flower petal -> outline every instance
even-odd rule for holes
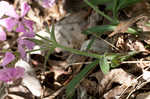
[[[15,59],[15,56],[10,52],[6,52],[5,56],[2,62],[2,64],[0,64],[1,66],[5,66]]]
[[[7,3],[9,2],[3,1],[1,1],[0,4],[0,10],[1,14],[0,12],[0,18],[5,14],[6,10],[6,6],[10,5]]]
[[[43,0],[43,7],[48,8],[53,6],[56,0]]]
[[[14,8],[13,5],[8,5],[7,8],[5,7],[6,10],[7,9],[5,13],[5,15],[16,18],[20,18],[19,17]]]
[[[33,26],[34,22],[30,20],[23,19],[23,22],[25,25],[29,30],[29,31],[33,31]]]
[[[31,31],[32,32],[24,32],[24,35],[23,33],[22,37],[27,38],[31,38],[35,37],[35,33]]]
[[[26,31],[23,24],[20,22],[19,21],[18,26],[16,29],[16,32],[26,32]]]
[[[4,14],[11,17],[18,18],[18,16],[12,4],[11,6],[8,2],[4,1],[1,1],[0,4],[0,12],[1,12],[0,16],[2,17],[3,14],[4,16]]]
[[[24,68],[18,67],[14,68],[5,68],[0,70],[0,80],[4,82],[7,82],[15,80],[20,78],[24,76],[24,70],[25,72]]]
[[[26,3],[28,2],[25,2],[21,4],[21,17],[24,17],[30,9],[30,6]]]
[[[20,54],[22,59],[26,60],[26,53],[24,49],[21,44],[18,44],[18,50]]]
[[[3,30],[1,26],[0,29],[0,40],[2,41],[6,40],[6,34]]]
[[[24,40],[24,45],[30,50],[32,50],[35,45],[35,43],[31,41],[27,40]]]
[[[4,26],[7,30],[8,31],[12,31],[13,27],[18,23],[16,19],[9,17],[8,18],[0,19],[0,25]]]

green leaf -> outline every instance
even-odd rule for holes
[[[37,44],[38,45],[42,45],[44,42],[41,40],[36,39],[32,38],[28,38],[28,40],[30,40]]]
[[[115,58],[120,56],[120,53],[107,53],[106,52],[105,57],[107,57],[107,59],[111,61],[112,60]]]
[[[135,52],[131,52],[124,54],[126,53],[122,54],[116,54],[116,56],[113,55],[113,56],[110,61],[111,61],[111,65],[109,65],[113,68],[115,68],[119,66],[121,62],[122,62],[137,54],[138,53],[140,52],[137,52],[133,51]],[[108,57],[108,56],[107,55],[107,57]],[[109,57],[110,57],[110,56],[109,55]]]
[[[56,47],[64,49],[66,51],[68,51],[72,53],[85,56],[92,57],[98,59],[100,59],[102,56],[98,54],[85,52],[86,51],[82,51],[75,49],[63,46],[57,43],[58,44],[55,44]]]
[[[122,55],[120,58],[121,63],[122,62],[128,59],[129,58],[130,58],[139,53],[140,52],[134,51],[133,52],[129,52],[125,55]]]
[[[105,56],[104,54],[104,57],[101,58],[99,62],[100,67],[103,73],[106,74],[108,73],[110,69],[110,64],[109,66],[108,60]]]
[[[45,69],[46,68],[46,64],[51,53],[53,53],[55,49],[56,48],[52,46],[49,50],[45,56],[44,65]]]
[[[54,43],[57,43],[55,38],[54,29],[54,25],[52,25],[52,28],[51,33],[49,27],[47,25],[46,28],[47,33],[51,34],[50,35],[50,39],[51,38],[53,43]],[[46,68],[46,64],[48,60],[48,56],[49,57],[51,53],[53,53],[56,47],[55,48],[54,44],[52,45],[53,46],[49,48],[49,50],[45,56],[44,65],[45,69]],[[38,37],[42,38],[44,40],[49,41],[45,39],[47,38],[44,38],[38,35]],[[49,43],[51,42],[50,40]]]
[[[117,8],[118,0],[113,0],[113,7],[112,12],[113,10],[113,16],[115,20],[119,22],[117,19],[117,11],[118,13]]]
[[[119,10],[120,9],[124,8],[128,6],[136,3],[142,1],[140,0],[120,0],[120,2],[117,9]]]
[[[90,49],[96,38],[95,37],[91,39],[87,46],[86,50],[90,50]]]
[[[41,50],[46,50],[50,48],[48,47],[42,47],[44,48],[35,49],[27,51],[25,52],[28,53],[29,53]]]
[[[76,76],[71,80],[67,86],[66,92],[68,97],[73,93],[77,84],[86,76],[88,72],[98,64],[99,60],[97,60],[95,61],[90,64],[86,66],[85,67],[79,74],[76,75],[78,76]]]
[[[117,5],[116,12],[120,11],[119,10],[129,6],[136,3],[142,1],[140,0],[119,0],[119,3]],[[114,3],[109,2],[108,4],[107,2],[106,9],[106,10],[110,10],[113,11],[113,9]]]
[[[139,33],[134,29],[132,28],[128,28],[127,33],[133,34],[136,35]]]
[[[52,29],[50,33],[52,41],[54,42],[52,43],[57,43],[54,30],[55,30],[54,25],[52,25]]]
[[[115,68],[119,66],[120,64],[120,59],[119,61],[118,57],[115,58],[111,60],[111,66],[110,64],[111,68]]]
[[[119,57],[122,55],[119,53],[113,53],[109,54],[106,54],[107,59],[111,62],[110,64],[110,68],[111,66],[112,68],[116,67],[120,65],[120,62]]]
[[[87,35],[90,34],[95,33],[99,35],[101,34],[101,36],[104,32],[108,31],[112,31],[117,27],[113,25],[103,25],[101,26],[96,26],[88,29],[82,32],[82,33]]]
[[[52,41],[46,38],[41,36],[42,35],[36,34],[35,33],[36,36],[49,43],[52,42]]]
[[[116,25],[103,25],[101,26],[96,26],[83,31],[82,33],[87,35],[91,34],[95,34],[99,36],[103,34],[107,31],[111,31],[116,30],[114,29],[118,26]],[[139,33],[134,29],[129,27],[127,31],[127,33],[133,34],[136,35]]]
[[[108,2],[112,2],[112,0],[90,0],[88,1],[94,5],[107,4]]]
[[[50,30],[48,26],[46,26],[46,32],[49,33],[49,37],[51,38],[51,34]]]
[[[91,3],[91,1],[89,2],[88,0],[85,0],[83,1],[87,4],[92,8],[99,14],[102,16],[103,16],[112,23],[114,24],[119,23],[112,19],[114,18],[111,18],[111,17],[107,15],[103,12],[101,10],[100,11],[98,7]]]
[[[146,26],[150,27],[150,22],[149,22],[145,24]]]

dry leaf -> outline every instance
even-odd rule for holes
[[[141,1],[134,4],[124,9],[125,12],[128,17],[131,17],[136,16],[142,14],[148,14],[150,10],[148,9],[150,9],[149,5],[150,5],[148,0],[141,0]]]
[[[141,93],[136,96],[136,99],[150,99],[150,92],[143,92],[145,93]]]
[[[116,28],[115,27],[114,33],[113,31],[110,35],[109,33],[109,37],[111,37],[115,35],[116,34],[121,33],[125,33],[128,29],[130,27],[137,21],[143,18],[147,18],[147,16],[140,14],[142,15],[139,15],[128,20],[124,21],[120,21],[120,22]]]
[[[104,98],[107,99],[112,99],[110,98],[118,99],[118,98],[125,89],[127,86],[121,85],[123,86],[118,86],[112,89],[105,94],[104,93]]]
[[[131,86],[133,83],[133,81],[136,81],[133,75],[131,75],[126,72],[122,69],[121,68],[119,69],[114,69],[110,71],[107,75],[105,75],[100,71],[93,74],[88,77],[91,78],[95,78],[98,80],[91,80],[93,81],[85,79],[81,84],[89,93],[94,94],[94,95],[99,94],[100,97],[105,96],[103,97],[108,97],[104,99],[110,99],[110,97],[113,97],[114,98],[120,94],[121,94],[121,93],[127,86]],[[116,83],[119,85],[117,86],[113,86],[114,83]]]

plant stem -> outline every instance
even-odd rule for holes
[[[57,43],[56,45],[55,43],[55,46],[70,52],[72,53],[81,55],[95,58],[99,59],[103,56],[102,55],[91,53],[85,52],[75,49],[66,47],[61,45]]]
[[[48,42],[52,42],[52,41],[46,38],[39,35],[40,34],[35,34],[35,35],[44,40]]]
[[[115,21],[110,17],[103,12],[98,9],[97,7],[92,4],[87,0],[83,0],[91,7],[98,13],[103,16],[112,23],[114,24],[118,23]]]
[[[50,40],[48,40],[48,39],[41,36],[37,34],[36,33],[37,36],[46,41],[50,43],[47,43],[49,46],[51,41],[52,45],[51,46],[57,47],[65,50],[71,52],[75,54],[77,54],[81,55],[95,58],[99,59],[103,56],[102,55],[91,53],[85,52],[75,49],[66,47],[57,43],[58,42],[53,42]]]
[[[26,53],[29,53],[41,50],[46,50],[50,48],[48,47],[44,48],[42,48],[31,50],[27,51]]]

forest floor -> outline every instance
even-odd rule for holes
[[[106,56],[113,53],[113,55],[118,54],[122,56],[127,55],[134,51],[138,52],[127,59],[122,61],[119,56],[116,56],[112,62],[120,65],[110,67],[108,71],[103,65],[107,62],[111,65],[111,61],[109,59],[104,61],[104,64],[100,63],[90,69],[86,72],[85,68],[89,66],[97,58],[88,57],[88,55],[78,55],[71,52],[65,49],[59,48],[56,47],[52,53],[48,57],[47,55],[51,49],[49,49],[32,52],[29,54],[30,56],[28,64],[33,70],[33,75],[29,76],[27,83],[19,85],[17,81],[12,84],[8,85],[7,88],[3,89],[3,83],[1,86],[0,97],[4,96],[4,99],[68,99],[67,95],[66,90],[72,91],[72,95],[70,99],[150,99],[150,55],[150,2],[147,0],[141,0],[141,1],[125,7],[119,10],[116,15],[117,15],[118,24],[112,25],[110,21],[105,17],[101,15],[96,11],[85,3],[84,0],[56,0],[57,2],[50,8],[44,8],[41,6],[41,2],[37,2],[36,0],[26,0],[31,7],[31,8],[26,17],[31,20],[35,21],[34,29],[36,34],[40,35],[43,37],[50,39],[49,35],[46,30],[47,25],[50,29],[54,23],[54,30],[57,43],[69,48],[75,49],[89,53],[94,53],[100,55]],[[9,49],[16,50],[17,48],[17,42],[16,38],[19,36],[14,33],[7,32],[8,39],[4,42],[0,42],[0,47],[4,48],[10,45]],[[97,8],[109,16],[114,20],[113,11],[105,9],[110,5],[107,3],[97,5]],[[13,4],[16,9],[23,0],[6,0]],[[89,46],[89,42],[93,42],[88,50],[86,46]],[[37,48],[43,46],[42,44],[40,45],[36,45]],[[68,86],[70,82],[72,87]],[[73,79],[75,83],[71,83]],[[46,64],[43,63],[47,60]],[[72,89],[75,87],[74,92]],[[38,37],[34,37],[38,39]]]

